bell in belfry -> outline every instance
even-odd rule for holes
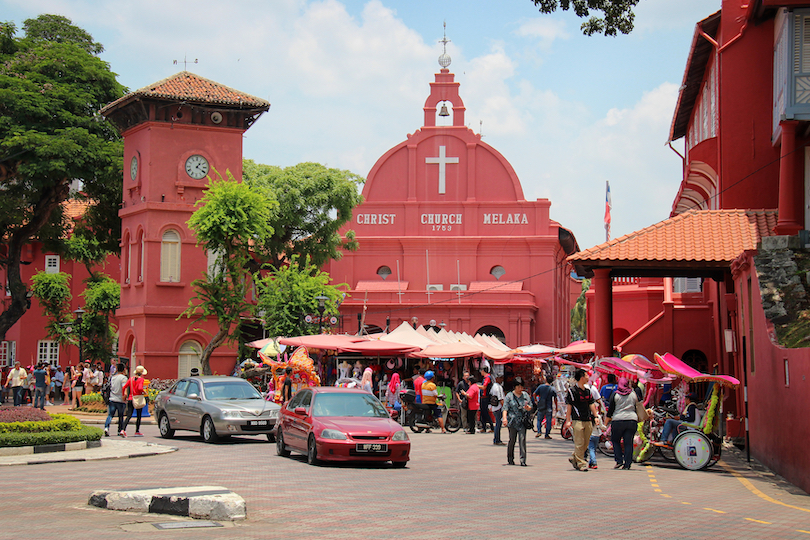
[[[439,114],[440,117],[446,117],[450,116],[446,104],[442,104]]]

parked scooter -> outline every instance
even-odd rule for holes
[[[418,433],[425,431],[430,432],[431,429],[440,429],[438,419],[434,417],[432,405],[422,404],[415,401],[416,396],[414,390],[408,390],[400,394],[400,399],[402,404],[404,424],[410,427],[413,432]],[[441,410],[445,425],[446,431],[453,433],[457,431],[461,428],[461,420],[459,410],[455,408],[448,408],[445,404],[445,397],[442,393],[437,398],[437,404]]]

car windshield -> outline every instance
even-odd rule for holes
[[[204,383],[205,396],[209,400],[232,400],[255,399],[262,399],[261,394],[249,383],[245,381],[213,381]]]
[[[313,416],[322,417],[370,417],[381,418],[388,417],[388,413],[376,397],[369,394],[357,393],[322,393],[315,396],[313,408]]]

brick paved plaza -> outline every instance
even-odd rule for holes
[[[368,539],[521,538],[810,538],[810,497],[748,467],[737,456],[727,453],[723,463],[707,471],[693,473],[660,461],[628,471],[612,470],[612,461],[599,454],[599,469],[585,473],[574,471],[566,460],[574,445],[557,437],[551,441],[530,437],[528,468],[506,466],[505,447],[493,446],[491,434],[412,434],[412,460],[407,468],[398,470],[385,466],[344,465],[308,466],[301,455],[282,459],[265,439],[244,437],[208,446],[192,433],[178,435],[172,442],[159,439],[155,425],[146,425],[144,440],[178,447],[180,451],[158,456],[129,459],[0,467],[3,482],[1,538],[86,538],[89,534],[107,539],[128,538],[146,531],[150,538],[364,538]],[[125,489],[219,484],[243,496],[247,503],[248,519],[227,528],[161,531],[148,524],[187,518],[110,511],[86,506],[90,492],[97,489]]]

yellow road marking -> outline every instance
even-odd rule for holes
[[[655,492],[659,492],[659,493],[663,491],[660,489],[654,489]]]
[[[796,531],[801,533],[810,534],[810,531],[802,530],[796,530]]]
[[[657,484],[651,484],[651,487],[661,487]]]
[[[693,503],[687,502],[682,502],[682,504],[686,505],[690,505]]]
[[[722,514],[726,513],[726,512],[710,508],[706,507],[703,508],[706,510],[708,510],[713,512]]]
[[[765,524],[772,524],[772,522],[763,521],[750,518],[745,518],[746,520],[758,523]]]
[[[668,498],[672,498],[672,496],[671,495],[663,494],[664,493],[660,494],[664,497]]]
[[[647,475],[651,478],[655,478],[655,475],[653,474]]]
[[[777,500],[767,495],[758,489],[748,480],[735,470],[730,467],[722,460],[718,461],[722,467],[739,480],[749,491],[761,498],[769,502],[789,508],[798,510],[810,513],[810,509],[800,507],[788,504]]]

